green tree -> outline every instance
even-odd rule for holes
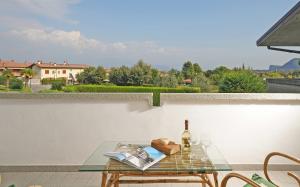
[[[11,78],[13,77],[12,71],[9,69],[4,69],[2,73],[2,76],[5,77],[6,81],[6,88],[9,89],[9,84],[11,83],[9,83]]]
[[[220,66],[216,68],[211,72],[209,72],[210,74],[210,76],[208,76],[213,82],[213,84],[218,85],[222,79],[223,79],[225,74],[231,71],[231,70],[224,66]]]
[[[21,73],[24,77],[25,81],[25,87],[28,87],[28,83],[30,79],[34,76],[34,71],[33,70],[29,68],[26,68],[22,70]]]
[[[76,77],[79,82],[85,84],[100,84],[104,81],[106,77],[106,73],[104,68],[101,66],[97,67],[99,68],[91,67],[84,69],[85,70],[76,76],[78,77]]]
[[[152,76],[151,80],[151,84],[156,85],[154,86],[159,86],[161,82],[160,73],[160,71],[158,69],[154,68],[152,68],[151,71],[151,78]]]
[[[192,82],[192,86],[195,87],[200,87],[201,91],[208,92],[209,92],[209,79],[203,74],[205,73],[199,73],[199,74],[194,77],[193,76]]]
[[[181,84],[183,81],[183,76],[181,72],[180,71],[173,68],[172,69],[168,71],[169,76],[170,75],[174,75],[176,77],[178,84]]]
[[[129,84],[130,70],[129,68],[125,66],[122,66],[118,68],[112,68],[110,74],[109,73],[109,78],[110,82],[115,84],[119,86],[125,86]]]
[[[159,86],[166,87],[174,88],[178,85],[178,81],[176,77],[176,76],[171,74],[172,75],[163,76],[161,79],[161,85]]]
[[[152,71],[151,65],[149,65],[143,62],[143,60],[139,60],[137,64],[132,67],[130,72],[130,76],[129,80],[130,84],[140,86],[146,84],[151,84],[151,80],[152,76],[151,75]]]
[[[194,75],[194,69],[193,65],[191,61],[188,61],[184,63],[182,69],[183,78],[186,79],[191,79]]]
[[[228,72],[231,71],[230,69],[224,66],[220,66],[216,68],[213,70],[214,75],[215,73],[219,74],[223,74]]]
[[[102,79],[102,81],[106,79],[107,78],[106,75],[106,71],[103,66],[98,66],[96,70],[97,75]]]
[[[198,63],[194,63],[193,66],[195,76],[201,73],[202,73],[202,69]]]
[[[224,74],[224,77],[219,84],[219,90],[220,92],[229,93],[258,93],[265,92],[266,90],[266,82],[260,77],[251,71],[247,70],[239,70],[237,71],[233,71]]]

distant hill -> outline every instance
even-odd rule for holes
[[[285,64],[281,66],[275,65],[270,65],[269,67],[269,71],[284,71],[282,72],[291,71],[300,70],[300,58],[295,58],[289,61]]]

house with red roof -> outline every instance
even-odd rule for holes
[[[62,63],[64,64],[50,63],[52,62],[46,63],[42,61],[37,61],[36,63],[32,64],[31,68],[34,70],[35,74],[35,78],[37,78],[41,80],[45,78],[50,78],[54,79],[61,78],[65,78],[69,81],[73,81],[72,82],[76,81],[76,75],[82,72],[84,69],[89,67],[89,65],[83,64],[70,64],[67,62]]]
[[[19,63],[14,60],[4,60],[0,59],[0,75],[5,69],[9,69],[11,70],[13,75],[16,77],[21,77],[22,75],[22,70],[26,68],[32,68],[30,67],[34,64],[29,62]]]

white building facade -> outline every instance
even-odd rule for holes
[[[86,68],[90,67],[89,66],[85,64],[70,64],[66,63],[62,64],[50,63],[43,63],[39,61],[38,62],[32,65],[32,68],[35,73],[35,79],[41,79],[39,80],[50,78],[48,79],[66,78],[67,81],[76,81],[76,75],[80,73]]]

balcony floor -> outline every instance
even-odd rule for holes
[[[14,184],[18,187],[27,187],[37,185],[44,187],[100,187],[101,176],[99,173],[83,172],[85,173],[73,172],[20,172],[16,173],[1,173],[0,187],[6,187],[9,185]],[[279,186],[290,187],[294,187],[298,186],[294,181],[287,176],[285,171],[270,171],[270,174],[273,180],[276,181]],[[132,185],[127,185],[120,185],[126,187],[136,186],[157,187],[163,186],[172,187],[187,187],[200,186],[195,184],[148,184],[140,185],[142,184]],[[248,177],[255,173],[257,173],[263,176],[263,171],[235,171]],[[232,186],[235,187],[244,185],[243,183],[234,179],[230,181],[228,186]],[[224,177],[228,172],[220,172],[219,175],[219,181]],[[296,174],[300,175],[300,171],[295,171]]]

